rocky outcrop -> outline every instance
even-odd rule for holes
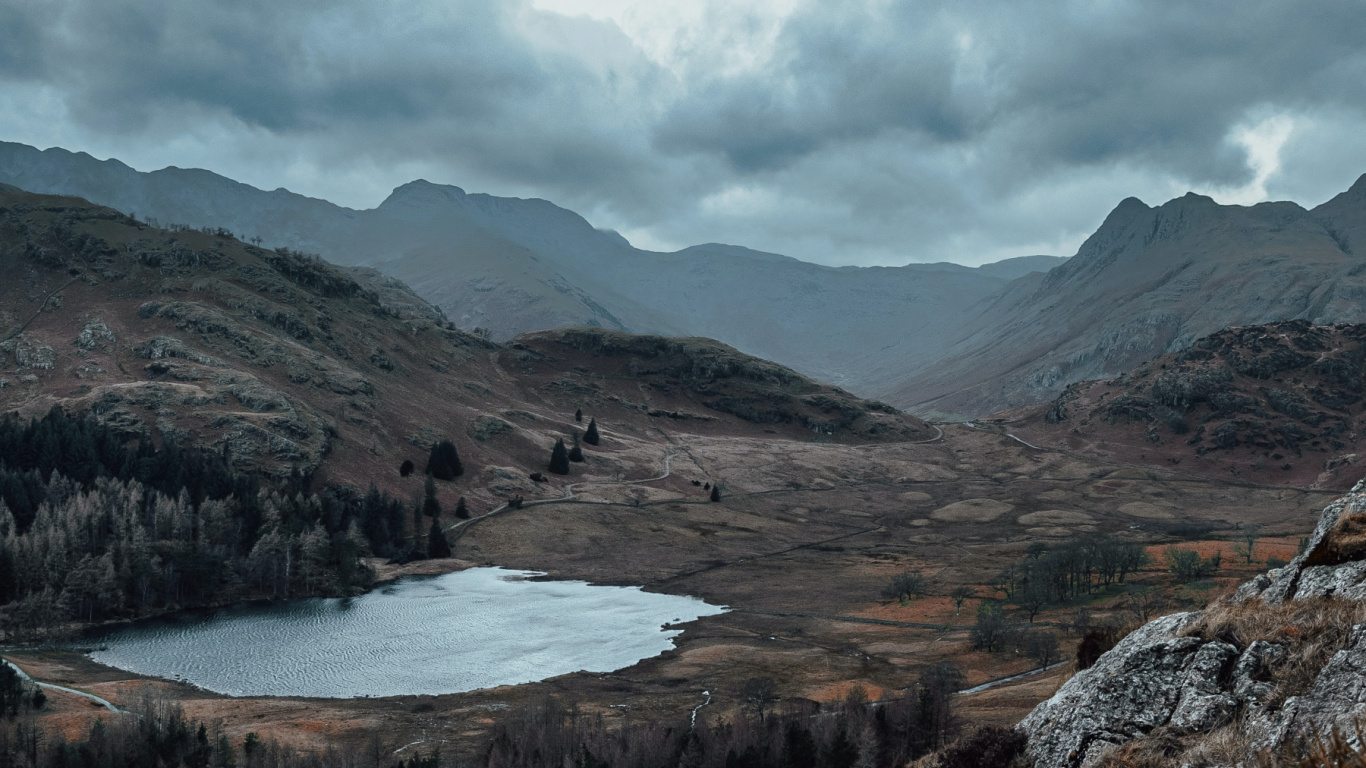
[[[25,334],[21,334],[16,338],[0,343],[0,361],[7,357],[12,360],[17,371],[32,370],[50,370],[55,367],[56,355],[53,347]]]
[[[1276,753],[1339,729],[1349,733],[1366,714],[1366,537],[1366,480],[1325,509],[1304,551],[1290,564],[1244,584],[1230,602],[1203,611],[1162,616],[1130,634],[1089,669],[1080,671],[1017,726],[1030,737],[1029,752],[1036,768],[1082,768],[1099,764],[1108,752],[1160,730],[1190,742],[1230,722],[1245,736],[1248,754]],[[1274,612],[1322,623],[1277,628],[1278,640],[1245,640],[1250,633],[1230,627],[1275,624],[1264,620]],[[1342,640],[1326,651],[1311,644],[1334,644],[1333,621]],[[1312,683],[1296,691],[1296,683],[1307,673]]]

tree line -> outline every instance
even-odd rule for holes
[[[496,727],[479,763],[482,768],[606,768],[610,766],[636,766],[640,768],[867,768],[897,768],[947,745],[958,733],[960,725],[952,710],[952,695],[963,685],[963,675],[948,662],[927,669],[900,698],[871,705],[857,688],[844,703],[823,706],[808,700],[785,702],[775,711],[765,712],[761,702],[725,720],[681,719],[609,727],[601,717],[585,715],[551,700],[510,713]]]
[[[1141,569],[1151,560],[1141,544],[1096,537],[1090,537],[1051,548],[1040,543],[1032,544],[1024,560],[1006,567],[998,575],[994,586],[1027,614],[1031,622],[1038,612],[1048,605],[1066,603],[1116,584],[1123,584],[1128,575]]]
[[[158,446],[147,436],[126,447],[111,430],[88,417],[72,417],[56,408],[41,420],[0,419],[0,624],[7,639],[27,639],[46,634],[73,621],[97,622],[250,598],[348,594],[367,588],[374,578],[362,558],[372,555],[392,557],[410,550],[406,504],[371,487],[365,495],[333,485],[316,494],[309,491],[307,478],[298,475],[274,482],[235,471],[221,455],[199,448],[181,448],[169,440]]]
[[[0,768],[375,768],[437,768],[440,762],[427,757],[396,761],[378,747],[378,740],[369,748],[360,750],[329,748],[319,753],[302,752],[250,734],[234,744],[219,727],[189,719],[178,705],[149,695],[131,707],[129,713],[95,721],[79,739],[69,741],[59,732],[47,734],[30,711],[12,715],[0,711]]]

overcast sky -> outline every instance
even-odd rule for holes
[[[279,186],[353,207],[374,207],[396,186],[417,177],[493,194],[547,198],[648,248],[671,249],[702,242],[728,242],[828,264],[893,264],[944,259],[972,265],[1035,252],[1069,256],[1120,199],[1133,195],[1153,205],[1192,189],[1235,204],[1287,198],[1312,206],[1347,188],[1366,168],[1366,4],[1356,0],[1304,2],[1056,2],[721,0],[223,0],[0,0],[0,139],[118,158],[137,168],[203,167],[268,190]]]

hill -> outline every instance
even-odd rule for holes
[[[1259,326],[1235,327],[1198,339],[1187,350],[1161,356],[1118,378],[1072,384],[1050,406],[1031,409],[1010,428],[1029,443],[1087,451],[1139,463],[1163,463],[1189,471],[1265,484],[1346,489],[1361,475],[1359,438],[1366,414],[1361,395],[1366,368],[1366,325],[1315,326],[1301,320]]]
[[[0,410],[40,416],[56,405],[74,413],[90,412],[128,436],[148,433],[226,451],[236,468],[284,477],[295,472],[329,482],[398,489],[397,465],[406,458],[419,461],[432,442],[449,436],[473,467],[540,466],[557,435],[569,436],[568,417],[582,407],[611,429],[640,428],[670,418],[642,398],[640,380],[617,371],[624,360],[668,359],[668,366],[647,367],[652,391],[670,413],[679,407],[669,392],[685,393],[698,428],[715,434],[765,434],[856,441],[929,437],[934,433],[917,420],[708,340],[671,341],[586,331],[539,334],[502,346],[456,329],[399,284],[365,273],[353,274],[291,250],[270,251],[239,241],[225,231],[161,230],[77,199],[35,195],[6,187],[0,190],[0,263],[12,279],[0,284]],[[566,338],[612,340],[592,348],[568,349]]]
[[[1361,255],[1352,248],[1366,239],[1366,175],[1349,190],[1310,211],[1290,202],[1263,203],[1249,207],[1221,205],[1193,193],[1152,208],[1133,198],[1121,202],[1071,260],[1047,273],[1022,277],[981,307],[940,359],[896,385],[871,390],[871,394],[923,414],[972,418],[1001,409],[1046,402],[1075,381],[1116,377],[1157,356],[1186,349],[1197,339],[1225,328],[1300,319],[1316,324],[1366,322],[1366,276]]]

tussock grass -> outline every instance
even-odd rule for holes
[[[1181,635],[1226,642],[1243,650],[1258,640],[1280,644],[1287,652],[1268,669],[1273,690],[1264,704],[1278,708],[1288,697],[1307,693],[1332,655],[1346,646],[1355,625],[1366,624],[1366,604],[1357,601],[1321,598],[1271,605],[1258,600],[1239,603],[1224,600],[1211,605],[1181,631]],[[1161,727],[1112,751],[1099,762],[1099,768],[1178,768],[1182,766],[1254,765],[1258,768],[1366,768],[1366,752],[1352,744],[1366,744],[1366,731],[1359,723],[1353,736],[1336,732],[1327,738],[1276,754],[1251,755],[1251,738],[1243,729],[1243,722],[1236,721],[1208,733],[1186,733],[1171,727]]]
[[[1328,533],[1324,540],[1309,557],[1306,566],[1326,565],[1333,565],[1366,558],[1366,514],[1348,512],[1343,514]]]
[[[1289,697],[1306,693],[1332,655],[1346,646],[1353,626],[1366,623],[1366,603],[1327,597],[1272,605],[1256,600],[1239,603],[1224,601],[1212,605],[1181,631],[1183,635],[1227,642],[1241,649],[1258,640],[1273,642],[1285,648],[1286,654],[1271,667],[1271,680],[1275,689],[1267,704],[1277,706]]]

